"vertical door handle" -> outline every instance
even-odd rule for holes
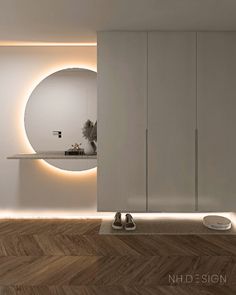
[[[198,130],[196,127],[195,132],[195,211],[198,211]]]
[[[146,212],[148,212],[148,130],[146,127]]]

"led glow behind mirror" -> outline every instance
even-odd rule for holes
[[[81,143],[81,147],[88,151],[88,140],[83,137],[82,129],[85,123],[88,119],[95,123],[97,119],[97,74],[91,70],[76,68],[66,69],[54,73],[47,77],[37,85],[30,96],[25,109],[24,121],[26,133],[29,141],[31,145],[36,152],[59,153],[63,153],[70,148],[72,144]],[[48,163],[60,169],[72,171],[80,171],[90,169],[96,167],[96,159],[76,160],[71,159],[69,157],[65,160],[47,160]]]

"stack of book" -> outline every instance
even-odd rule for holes
[[[79,149],[70,149],[66,151],[65,150],[65,155],[85,155],[84,151],[85,150],[81,148]]]

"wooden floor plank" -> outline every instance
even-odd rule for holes
[[[0,235],[22,235],[20,234],[27,235],[38,234],[42,233],[53,234],[97,234],[99,230],[101,221],[100,219],[50,219],[14,219],[10,220],[6,219],[2,219],[0,222]]]
[[[45,286],[10,286],[2,286],[0,289],[0,294],[3,295],[191,295],[236,295],[236,287],[226,286],[228,287],[218,286],[209,286],[205,287],[187,286],[176,287],[170,286],[143,287],[139,287],[131,286],[133,287],[115,286],[53,286],[49,287]]]
[[[79,256],[91,255],[104,256],[110,255],[115,256],[131,255],[154,256],[168,256],[172,255],[187,256],[227,256],[236,255],[236,241],[228,236],[207,237],[205,236],[153,236],[107,236],[95,234],[90,235],[70,234],[54,234],[41,233],[32,235],[26,234],[14,235],[0,235],[0,256],[42,256],[46,255]]]
[[[13,295],[29,294],[44,295],[50,294],[55,295],[75,294],[94,295],[112,294],[133,295],[164,295],[175,294],[226,295],[236,294],[236,236],[218,235],[185,235],[181,236],[173,235],[98,235],[101,220],[97,219],[88,220],[50,220],[0,220],[0,294]],[[210,274],[222,275],[228,280],[222,284],[210,281],[207,283],[194,281],[190,284],[186,281],[173,283],[170,279],[169,275],[195,275]]]
[[[236,261],[236,257],[224,256],[221,257],[217,256],[198,256],[190,256],[186,257],[176,256],[163,257],[153,256],[71,256],[41,256],[35,257],[31,256],[17,257],[0,257],[1,270],[0,275],[0,285],[24,285],[28,286],[49,285],[122,285],[126,286],[133,285],[147,286],[164,285],[170,285],[169,275],[173,275],[186,274],[191,275],[200,274],[221,274],[227,277],[227,284],[236,284],[236,273],[235,269]]]

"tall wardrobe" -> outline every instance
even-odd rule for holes
[[[205,211],[233,211],[236,207],[236,136],[236,33],[232,32],[99,32],[98,36],[98,211],[147,212],[182,212]]]

